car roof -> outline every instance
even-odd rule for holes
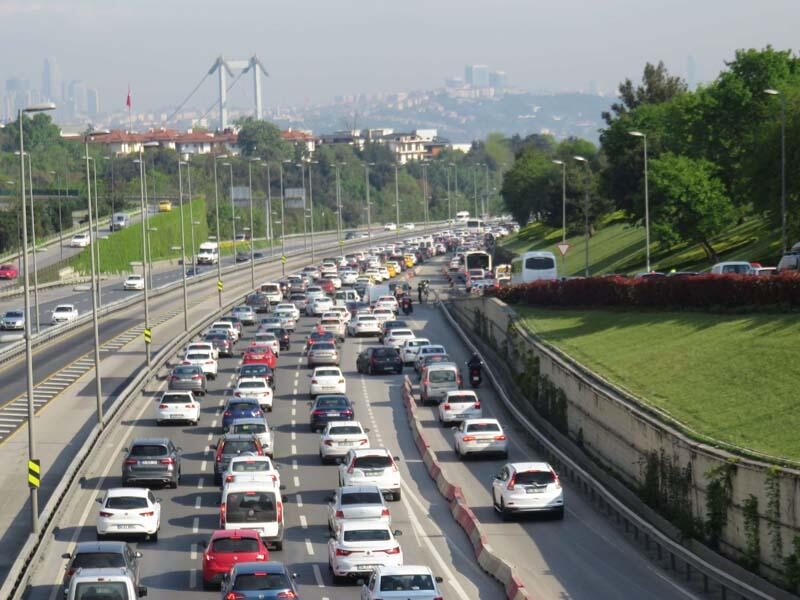
[[[218,539],[237,538],[245,537],[250,538],[260,538],[260,535],[258,531],[249,529],[234,529],[228,530],[220,529],[212,532],[211,541]]]
[[[353,485],[349,486],[342,486],[339,488],[340,494],[361,493],[372,493],[376,492],[380,494],[380,488],[376,485]]]
[[[540,461],[536,462],[530,461],[532,462],[522,462],[510,463],[507,465],[517,472],[542,471],[547,472],[553,470],[549,463]]]
[[[266,420],[262,417],[240,417],[232,419],[231,425],[240,424],[266,424]]]
[[[225,433],[220,436],[220,441],[252,441],[256,439],[253,434],[229,433]]]
[[[454,369],[452,368],[458,369],[458,367],[455,363],[451,362],[434,362],[427,365],[426,368],[430,371],[440,370],[447,369]]]
[[[235,575],[242,574],[261,573],[261,572],[274,574],[281,573],[286,573],[286,569],[283,563],[271,560],[267,562],[246,562],[238,563],[234,566],[233,573]]]
[[[378,519],[353,519],[351,520],[343,520],[340,524],[340,531],[371,529],[383,529],[391,531],[391,530],[388,524]]]
[[[430,568],[423,565],[411,565],[391,566],[385,565],[387,566],[379,566],[376,570],[377,574],[381,576],[400,575],[408,575],[423,574],[433,576]]]
[[[352,449],[351,452],[357,457],[379,455],[383,455],[390,456],[390,453],[388,449],[384,447],[373,447],[369,448]]]
[[[360,426],[363,430],[363,426],[357,419],[352,421],[330,421],[327,423],[327,427],[342,426]]]
[[[168,438],[137,438],[131,442],[131,446],[138,445],[153,445],[157,444],[164,445],[168,445],[170,441]]]
[[[224,491],[227,494],[245,491],[267,491],[279,493],[279,483],[269,478],[263,479],[254,479],[245,481],[233,481],[226,484]],[[266,488],[264,489],[256,489],[258,488]]]
[[[462,396],[466,396],[477,397],[476,391],[471,390],[454,390],[446,392],[446,396],[449,397]]]
[[[242,383],[255,382],[266,385],[266,383],[264,379],[260,377],[240,377],[237,382],[237,386]],[[246,365],[241,365],[244,366]]]
[[[72,555],[83,553],[106,552],[113,552],[122,553],[129,545],[123,541],[85,541],[77,543]]]
[[[118,488],[112,488],[106,491],[106,497],[136,497],[147,498],[150,491],[148,488],[126,487],[122,487]]]

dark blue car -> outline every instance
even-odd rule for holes
[[[244,418],[259,417],[263,416],[263,412],[259,404],[258,398],[244,398],[232,397],[228,399],[223,415],[222,427],[227,428],[230,423],[235,419]]]
[[[314,432],[324,429],[325,425],[330,421],[350,421],[354,419],[354,412],[352,404],[346,396],[342,395],[320,395],[316,399],[312,407],[310,415],[310,428]]]
[[[256,599],[263,600],[268,600],[288,598],[300,598],[294,583],[297,574],[290,573],[282,563],[273,561],[267,562],[245,562],[236,564],[221,585],[221,599],[234,598],[244,600]]]

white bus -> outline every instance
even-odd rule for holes
[[[551,252],[545,251],[534,251],[525,253],[519,257],[513,259],[511,263],[511,283],[516,284],[527,283],[539,280],[554,280],[558,278],[557,267],[555,255]]]
[[[470,214],[469,211],[461,211],[456,213],[455,220],[456,224],[465,224],[469,218]]]
[[[492,258],[489,253],[482,251],[469,251],[464,254],[464,261],[463,266],[465,274],[472,269],[482,269],[487,273],[492,272]]]
[[[470,234],[483,234],[484,230],[484,222],[480,219],[475,218],[471,218],[466,220],[465,225],[466,231]]]

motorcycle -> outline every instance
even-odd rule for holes
[[[413,312],[413,310],[411,302],[405,299],[402,303],[402,309],[403,313],[407,316]]]
[[[480,367],[471,367],[469,371],[469,375],[470,383],[473,388],[479,387],[482,381],[482,375]]]

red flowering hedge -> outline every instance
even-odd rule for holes
[[[786,273],[776,276],[711,275],[639,278],[617,276],[582,278],[553,281],[540,281],[496,289],[486,292],[509,304],[579,307],[593,306],[614,307],[693,308],[707,309],[754,307],[770,307],[784,309],[800,309],[800,273]]]

